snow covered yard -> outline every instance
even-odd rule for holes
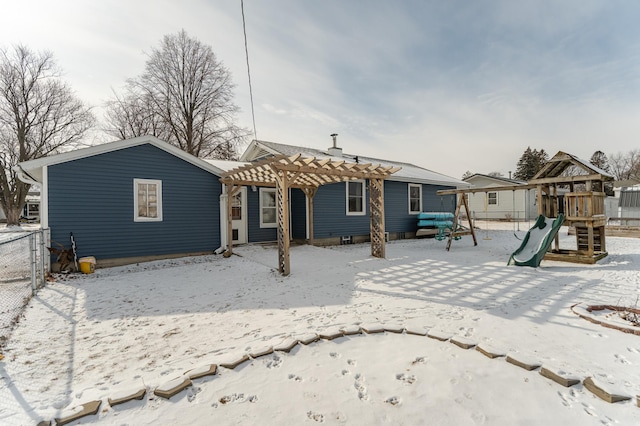
[[[215,420],[215,424],[340,424],[640,424],[640,411],[634,397],[640,393],[640,337],[590,323],[570,312],[575,303],[632,305],[640,291],[640,239],[607,238],[609,256],[594,266],[544,261],[539,269],[505,266],[510,254],[520,245],[510,230],[480,231],[476,248],[469,236],[454,242],[449,253],[444,243],[433,239],[397,241],[387,244],[387,259],[370,258],[368,244],[325,248],[302,246],[292,247],[291,276],[282,278],[276,271],[276,247],[255,245],[236,248],[238,255],[227,259],[217,256],[180,259],[98,270],[92,275],[60,276],[33,298],[7,346],[0,368],[0,423],[10,425],[32,424],[59,416],[63,410],[98,398],[104,401],[98,415],[86,417],[76,423],[123,424],[201,424]],[[478,352],[422,336],[388,333],[355,335],[298,346],[289,353],[277,352],[245,363],[233,370],[220,367],[218,375],[193,381],[193,386],[166,401],[148,392],[144,399],[109,408],[105,401],[116,393],[146,387],[151,390],[191,369],[280,343],[285,338],[320,332],[330,327],[376,323],[426,328],[439,334],[458,336],[581,378],[593,377],[633,399],[610,405],[591,394],[581,383],[568,389],[538,374],[507,363],[503,358],[489,359]],[[573,242],[563,228],[560,239]]]

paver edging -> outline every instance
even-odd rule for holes
[[[585,307],[583,303],[579,303],[571,306],[571,311],[581,318],[598,325],[608,328],[613,329],[629,334],[640,336],[640,328],[631,326],[625,326],[606,321],[596,317],[590,313],[593,311],[598,311],[606,309],[617,311],[622,311],[621,307],[613,305],[590,305]],[[624,308],[633,311],[640,311],[640,310],[632,308]]]
[[[63,417],[55,418],[56,426],[62,426],[84,417],[91,415],[95,415],[98,411],[101,405],[102,401],[100,400],[95,400],[82,404],[77,407],[83,407],[78,411],[67,415]]]
[[[588,389],[592,393],[601,399],[605,401],[610,403],[614,403],[622,401],[630,400],[631,396],[627,395],[619,394],[606,388],[606,385],[595,381],[592,377],[587,377],[583,382],[584,387]]]
[[[483,344],[478,344],[468,338],[434,330],[416,332],[415,328],[409,328],[403,327],[404,334],[432,338],[443,342],[448,341],[463,349],[469,349],[474,347],[479,352],[491,359],[504,358],[506,362],[530,371],[540,368],[539,374],[563,386],[568,387],[581,383],[580,379],[549,367],[542,366],[539,362],[524,360],[517,354],[506,354]],[[233,369],[247,360],[270,354],[276,351],[289,352],[300,343],[307,345],[322,340],[329,341],[342,337],[358,334],[375,334],[387,331],[383,325],[377,323],[367,326],[350,326],[338,328],[339,335],[311,333],[303,336],[302,340],[290,337],[284,340],[281,344],[263,349],[253,354],[240,354],[228,362],[218,363],[221,367]],[[191,380],[218,374],[216,363],[187,371],[184,375],[158,386],[153,393],[162,398],[168,399],[192,385]],[[584,387],[603,400],[612,403],[629,400],[631,396],[612,393],[598,385],[590,376],[582,381]],[[68,416],[54,419],[57,425],[63,425],[89,415],[96,415],[103,401],[97,400],[82,404],[83,410]],[[136,399],[141,400],[146,394],[147,389],[143,388],[130,395],[120,398],[108,398],[109,405],[112,406]],[[51,425],[51,421],[41,420],[37,426]],[[636,395],[636,404],[640,409],[640,395]],[[399,331],[388,331],[397,334]]]

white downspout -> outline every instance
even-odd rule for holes
[[[18,165],[13,167],[19,180],[27,184],[40,186],[41,190],[40,197],[40,210],[39,214],[40,218],[40,225],[41,229],[47,229],[49,225],[48,224],[48,166],[42,166],[42,182],[38,182]]]
[[[228,243],[227,216],[228,212],[227,207],[228,197],[226,193],[226,185],[222,185],[222,192],[219,197],[220,217],[220,231],[221,247],[220,247],[214,251],[215,254],[219,254],[225,251],[227,247]]]

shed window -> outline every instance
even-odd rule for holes
[[[276,196],[276,190],[272,188],[260,188],[260,228],[273,228],[277,226],[277,219]]]
[[[365,204],[364,200],[365,196],[365,182],[360,180],[355,180],[346,182],[346,188],[347,208],[346,215],[365,215]]]
[[[412,184],[408,184],[409,210],[409,214],[417,214],[421,212],[422,200],[422,185]]]
[[[134,221],[140,222],[149,221],[162,221],[162,181],[158,180],[140,179],[134,179]]]
[[[498,203],[498,201],[497,192],[489,192],[487,195],[487,201],[488,205],[497,205]]]

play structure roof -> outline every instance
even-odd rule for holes
[[[545,180],[549,182],[592,180],[596,180],[607,181],[615,179],[611,174],[587,161],[565,152],[560,151],[547,162],[528,183],[543,183]],[[564,175],[562,174],[573,165],[587,174],[574,176]]]

